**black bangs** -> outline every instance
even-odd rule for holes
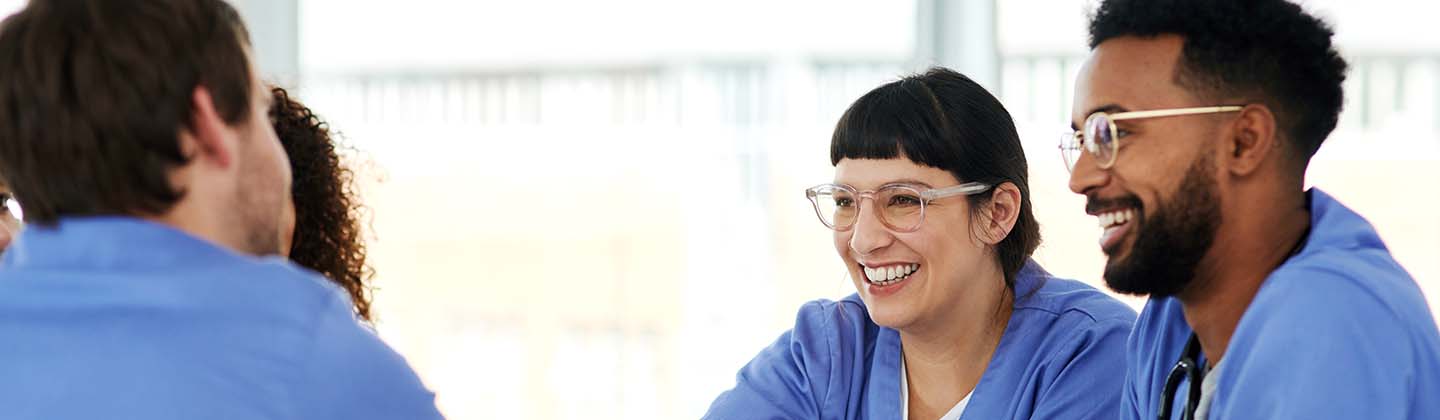
[[[840,119],[832,136],[831,163],[835,166],[841,159],[888,159],[903,156],[920,165],[948,169],[943,158],[955,153],[946,146],[953,146],[953,134],[939,101],[930,87],[920,80],[906,78],[880,86],[858,99]]]

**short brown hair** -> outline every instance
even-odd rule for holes
[[[208,88],[220,117],[233,125],[250,116],[251,76],[247,49],[249,36],[237,11],[222,0],[137,0],[127,1],[31,0],[27,7],[0,23],[0,173],[24,204],[28,222],[51,226],[62,216],[163,213],[185,194],[170,183],[168,171],[189,161],[180,149],[177,134],[191,122],[193,91],[200,86]]]

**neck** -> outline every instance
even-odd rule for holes
[[[983,374],[1003,335],[1013,309],[1013,295],[1003,287],[1003,276],[997,272],[993,275],[974,279],[976,284],[1002,285],[970,296],[983,296],[975,302],[957,302],[948,313],[934,319],[924,325],[912,326],[899,330],[906,370],[909,394],[909,411],[911,418],[938,418],[971,392]]]
[[[211,211],[199,207],[199,203],[192,198],[192,194],[188,194],[176,203],[166,213],[158,215],[137,215],[141,218],[153,222],[168,225],[197,238],[213,243],[222,247],[238,253],[248,253],[241,235],[237,234],[232,224],[215,215],[225,213],[221,211]]]
[[[1231,337],[1244,313],[1269,274],[1289,258],[1309,228],[1309,212],[1303,192],[1294,191],[1276,192],[1271,197],[1284,197],[1278,200],[1230,200],[1232,206],[1225,214],[1244,216],[1225,219],[1211,249],[1202,261],[1190,286],[1178,295],[1187,322],[1195,332],[1210,365],[1218,364],[1223,357]],[[1267,201],[1275,203],[1262,209],[1253,208],[1250,203]]]

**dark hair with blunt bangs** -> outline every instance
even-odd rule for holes
[[[1013,293],[1016,276],[1041,241],[1039,226],[1033,215],[1028,184],[1028,165],[1012,118],[999,101],[981,86],[965,76],[952,70],[936,67],[922,74],[908,76],[876,88],[855,101],[841,118],[834,132],[831,147],[831,163],[836,165],[843,159],[885,159],[904,157],[918,164],[947,171],[960,182],[980,182],[995,186],[1010,182],[1020,190],[1020,209],[1015,226],[994,250],[1004,274],[1006,286]],[[991,193],[968,196],[973,212],[991,199]]]
[[[1291,147],[1291,160],[1302,170],[1336,126],[1344,103],[1343,86],[1348,65],[1332,44],[1333,31],[1325,22],[1305,12],[1299,5],[1283,0],[1108,0],[1101,3],[1089,25],[1091,49],[1112,38],[1127,36],[1150,37],[1168,34],[1177,35],[1185,39],[1173,78],[1177,84],[1204,99],[1214,101],[1241,99],[1265,104],[1274,112],[1279,131]]]
[[[190,161],[181,150],[177,134],[191,123],[193,98],[196,87],[204,86],[211,95],[217,113],[227,123],[236,124],[251,116],[252,78],[247,52],[248,34],[236,10],[222,0],[138,0],[116,1],[31,0],[25,8],[0,23],[0,173],[18,197],[23,197],[28,224],[52,225],[62,216],[163,214],[185,194],[170,183],[169,171]]]

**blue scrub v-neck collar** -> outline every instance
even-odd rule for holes
[[[866,419],[900,419],[902,405],[900,387],[902,344],[897,330],[881,326],[877,335],[875,351],[871,372],[884,374],[873,374],[868,383],[866,392],[871,396],[868,400],[872,402],[866,410]],[[985,384],[992,381],[998,366],[1009,361],[1005,356],[1016,350],[1012,350],[1016,325],[1015,318],[1021,314],[1022,303],[1026,297],[1039,289],[1048,275],[1038,264],[1031,260],[1016,274],[1014,309],[997,346],[988,363],[985,371],[969,395],[971,408],[983,404]],[[968,408],[966,412],[978,411]],[[963,413],[961,419],[967,418]]]

